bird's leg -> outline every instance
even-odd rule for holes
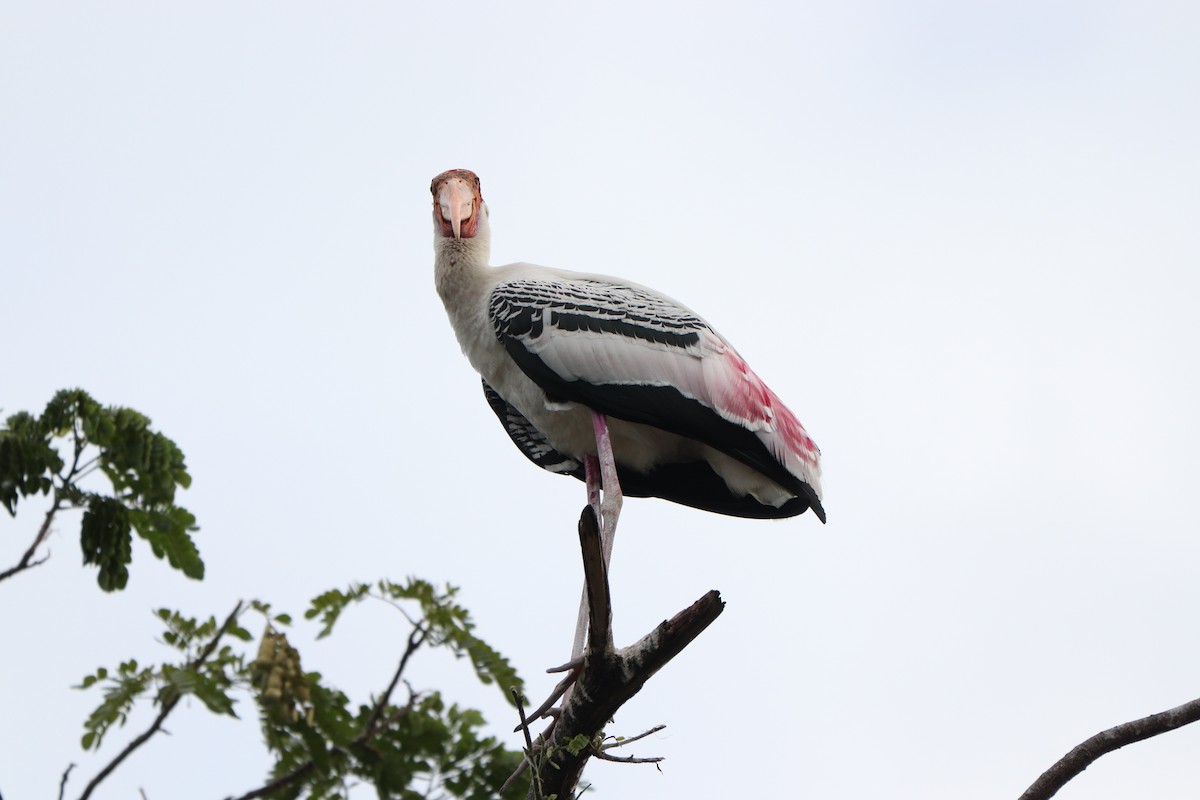
[[[601,494],[601,479],[600,464],[597,456],[584,455],[585,481],[587,490],[588,504],[592,507],[598,522],[601,518],[600,498]]]
[[[601,469],[599,460],[596,456],[584,455],[585,481],[587,489],[588,503],[592,508],[598,521],[602,519],[601,512]],[[586,589],[586,585],[582,594],[577,620],[577,626],[570,659],[574,661],[582,657],[588,625],[588,607]]]
[[[592,411],[592,418],[597,447],[597,456],[586,455],[584,459],[585,475],[589,504],[592,508],[600,525],[600,534],[604,564],[606,572],[610,563],[616,524],[623,501],[605,415]],[[572,661],[579,659],[584,652],[584,642],[588,625],[588,600],[585,586],[581,601],[572,653]],[[601,500],[601,486],[603,491]]]
[[[610,563],[616,525],[623,501],[605,415],[592,411],[592,419],[597,448],[597,456],[586,455],[584,459],[585,479],[589,504],[593,509],[599,522],[603,557],[606,571]],[[588,599],[585,585],[581,598],[571,656],[570,664],[578,668],[583,655],[588,624]],[[571,687],[568,683],[563,692],[563,705],[569,700]]]
[[[597,453],[603,489],[600,518],[601,526],[601,538],[605,568],[610,564],[616,525],[623,503],[623,497],[619,483],[615,461],[605,415],[592,411],[592,418],[597,447]]]

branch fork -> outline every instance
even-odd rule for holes
[[[599,526],[592,506],[583,509],[578,527],[584,566],[589,614],[588,643],[581,658],[557,669],[569,672],[545,704],[527,717],[522,710],[520,728],[526,731],[529,759],[536,751],[547,755],[525,763],[535,771],[529,797],[556,795],[569,798],[591,756],[628,763],[655,763],[661,759],[611,756],[604,752],[612,747],[623,745],[662,729],[661,725],[643,734],[613,744],[573,748],[567,745],[581,735],[592,742],[621,706],[642,689],[648,679],[675,657],[721,614],[725,606],[717,591],[712,590],[627,648],[613,647],[611,598]],[[528,736],[529,722],[547,714],[556,717],[535,743]],[[549,708],[568,688],[572,688],[562,709],[554,713]]]

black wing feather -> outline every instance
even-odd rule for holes
[[[618,464],[618,477],[624,495],[630,497],[657,497],[688,506],[725,515],[750,518],[784,518],[798,515],[809,508],[809,502],[799,497],[790,501],[780,508],[765,505],[748,496],[738,497],[732,494],[725,483],[705,461],[683,464],[667,464],[645,473]],[[577,461],[556,451],[535,426],[517,409],[501,397],[487,382],[483,381],[484,396],[518,449],[537,466],[555,473],[570,475],[585,482],[584,467]]]

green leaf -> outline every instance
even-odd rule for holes
[[[149,429],[150,419],[130,408],[111,408],[111,427],[98,428],[94,440],[101,448],[101,468],[118,491],[130,491],[141,504],[149,507],[173,504],[176,485],[185,486],[190,484],[182,453],[172,440],[162,434]]]
[[[59,390],[45,408],[42,415],[42,422],[47,432],[56,436],[64,436],[73,431],[76,419],[87,420],[102,408],[85,390],[77,389]]]
[[[81,544],[84,564],[96,564],[99,568],[97,582],[104,591],[112,591],[125,588],[128,580],[127,567],[131,560],[131,542],[129,512],[118,500],[91,494],[82,520],[81,531]]]
[[[308,678],[311,689],[311,699],[313,707],[313,721],[315,726],[333,744],[340,747],[347,747],[360,733],[360,729],[349,709],[349,699],[341,692],[327,687],[321,683],[321,676],[316,673],[309,673]]]
[[[204,564],[188,531],[196,529],[194,516],[181,507],[171,506],[149,510],[134,509],[129,512],[131,524],[141,537],[148,541],[156,557],[165,558],[172,567],[181,571],[187,576],[198,580],[204,578]]]
[[[371,587],[366,584],[351,584],[348,591],[344,593],[338,590],[330,590],[318,596],[311,601],[310,607],[305,613],[305,618],[310,619],[321,617],[322,627],[317,638],[323,638],[329,635],[343,611],[351,604],[359,601],[369,593]]]
[[[225,689],[229,686],[228,677],[219,672],[215,675],[208,675],[191,668],[180,668],[165,664],[161,673],[168,687],[182,695],[192,695],[199,699],[211,712],[236,717],[234,702]]]
[[[565,747],[573,756],[577,756],[591,745],[592,741],[590,737],[584,734],[578,734],[566,743]]]
[[[104,698],[100,705],[92,712],[85,724],[85,734],[80,742],[85,749],[98,749],[106,733],[114,724],[124,725],[130,710],[138,698],[148,689],[153,676],[152,670],[148,668],[134,674],[122,675],[111,679],[107,679],[108,671],[102,668],[97,671],[96,676],[105,683]]]
[[[51,475],[63,470],[63,462],[51,444],[51,436],[41,422],[25,411],[9,416],[0,432],[0,501],[11,515],[15,515],[18,498],[49,493],[53,485]]]

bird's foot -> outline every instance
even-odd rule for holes
[[[566,673],[562,679],[557,683],[546,700],[538,707],[523,717],[522,724],[514,728],[514,732],[527,728],[530,722],[548,717],[557,720],[561,713],[561,708],[554,705],[562,698],[564,705],[569,696],[569,692],[582,672],[583,660],[582,656],[571,660],[564,664],[547,670],[548,674]]]

